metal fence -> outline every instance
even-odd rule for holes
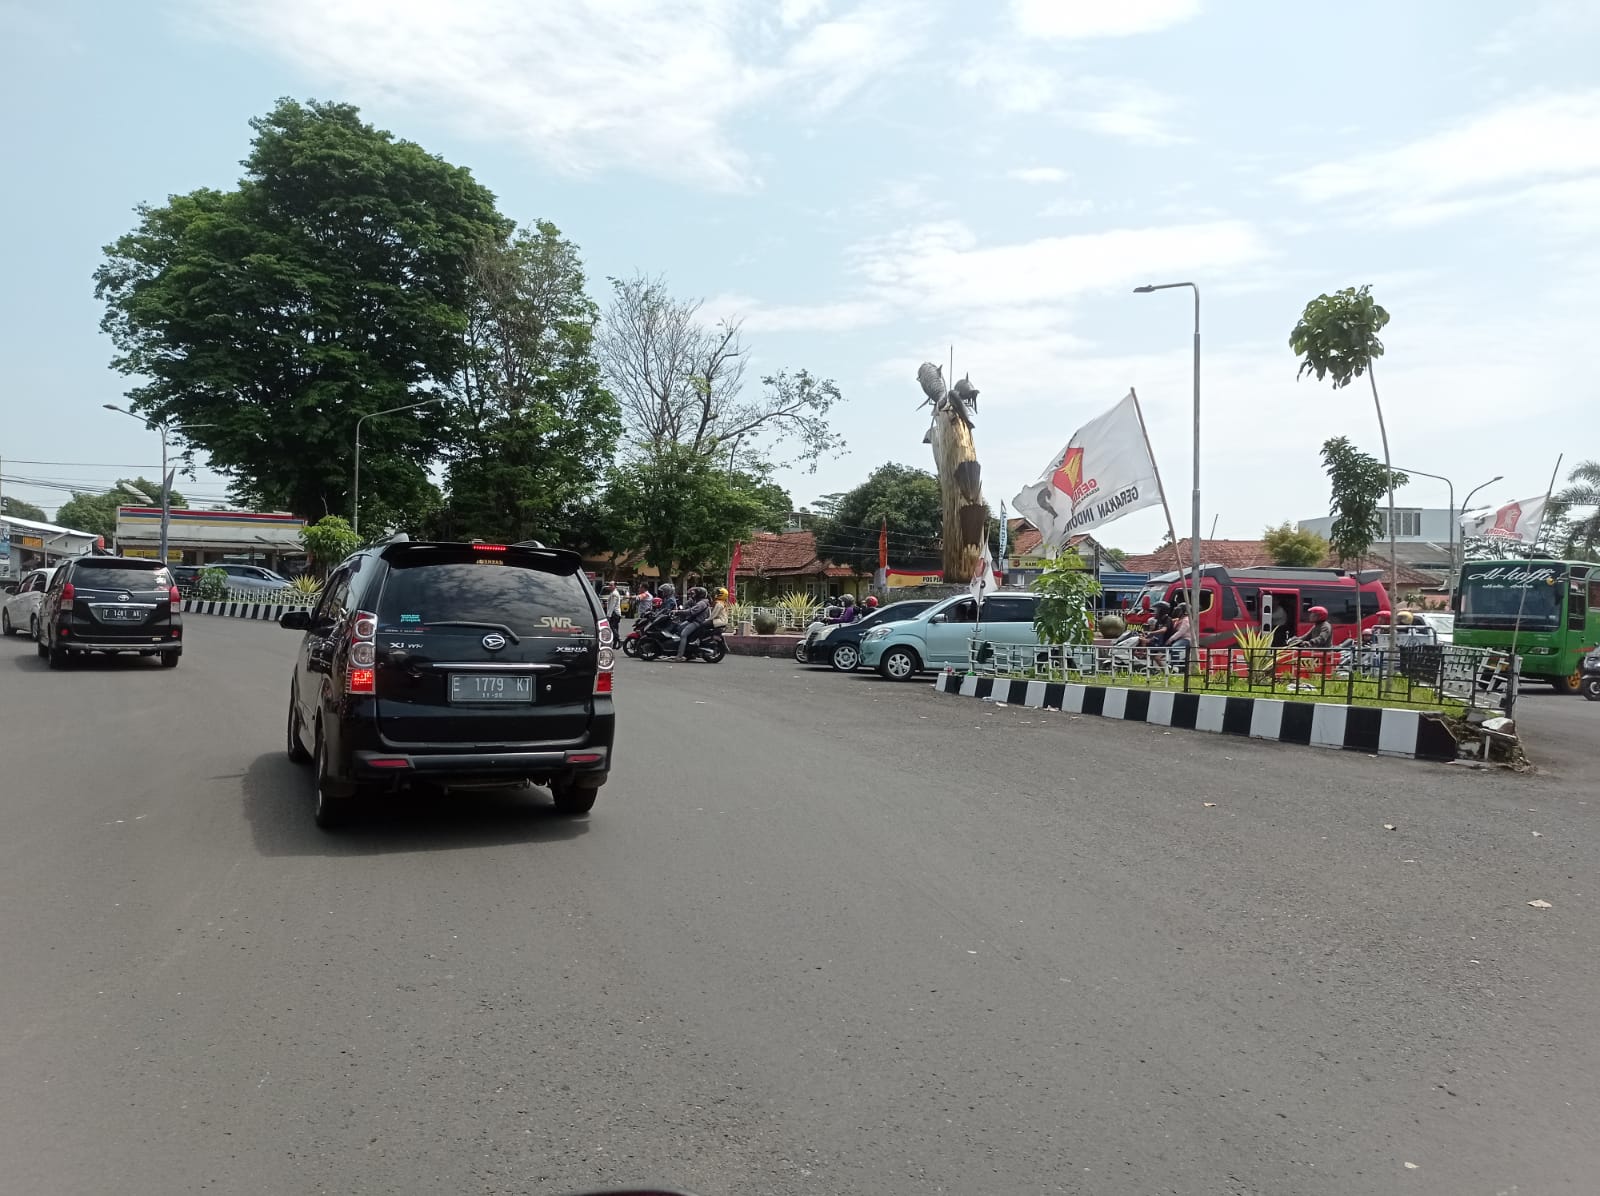
[[[998,644],[975,637],[970,643],[969,667],[976,675],[1107,685],[1123,685],[1297,700],[1339,701],[1349,704],[1437,709],[1472,708],[1511,711],[1518,689],[1518,666],[1509,653],[1496,650],[1433,644],[1401,645],[1397,652],[1348,643],[1329,649],[1283,648],[1143,648],[1130,645],[1055,646]]]

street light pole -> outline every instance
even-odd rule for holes
[[[358,418],[356,422],[353,481],[352,488],[352,531],[359,534],[359,497],[361,446],[361,426],[367,419],[408,410],[442,401],[442,395],[418,402],[369,413]]]
[[[1470,507],[1473,496],[1479,491],[1503,479],[1503,475],[1496,475],[1495,477],[1475,487],[1469,491],[1460,508],[1463,517]],[[1465,539],[1464,533],[1460,538],[1458,559],[1454,562],[1455,582],[1452,586],[1452,604],[1453,604],[1455,585],[1459,583],[1460,573],[1464,569]]]
[[[1161,290],[1190,288],[1194,296],[1193,363],[1193,401],[1191,531],[1191,565],[1190,608],[1192,645],[1199,645],[1201,546],[1200,432],[1201,426],[1201,360],[1200,293],[1197,285],[1191,281],[1163,284],[1152,284],[1134,288],[1135,293],[1146,294]]]
[[[160,497],[161,515],[159,541],[159,559],[163,565],[168,564],[170,513],[170,488],[168,482],[168,440],[169,426],[167,422],[147,419],[115,404],[105,403],[102,408],[126,415],[146,424],[146,428],[158,429],[161,439],[162,452],[160,486]],[[191,425],[186,428],[179,428],[178,432],[217,426],[208,423]]]

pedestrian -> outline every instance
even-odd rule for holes
[[[619,632],[621,613],[621,596],[614,582],[607,582],[604,590],[603,601],[603,610],[611,631],[612,643],[619,642]]]

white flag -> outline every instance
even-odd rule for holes
[[[1013,507],[1039,530],[1045,544],[1058,551],[1071,537],[1162,501],[1157,475],[1143,432],[1134,395],[1132,391],[1112,409],[1079,429],[1060,453],[1056,454],[1035,483],[1025,488],[1013,499]]]
[[[1487,538],[1510,544],[1532,546],[1538,541],[1546,506],[1546,497],[1540,496],[1524,500],[1511,502],[1496,509],[1467,513],[1460,518],[1463,538]]]
[[[971,580],[969,590],[975,600],[981,604],[987,593],[994,586],[994,564],[986,542],[980,560]]]

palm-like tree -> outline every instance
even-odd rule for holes
[[[1569,472],[1568,485],[1554,497],[1552,514],[1566,519],[1566,535],[1565,554],[1593,560],[1596,547],[1600,542],[1600,461],[1588,460],[1580,463]],[[1574,518],[1571,513],[1577,508],[1587,512]]]

